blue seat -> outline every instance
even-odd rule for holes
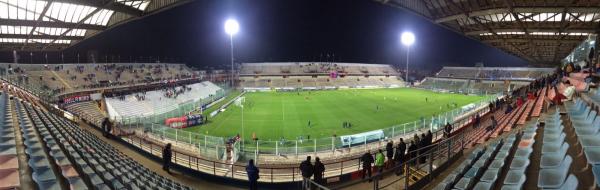
[[[552,142],[550,143],[544,142],[542,149],[542,155],[550,153],[555,153],[559,151],[566,143],[568,147],[568,143],[564,142],[564,139],[561,143],[561,141]]]
[[[480,181],[486,182],[493,183],[497,180],[500,170],[498,169],[493,169],[489,168],[491,169],[486,170],[480,178]]]
[[[600,147],[584,147],[584,150],[585,154],[588,164],[595,165],[600,164]]]
[[[520,189],[526,180],[525,170],[511,170],[513,169],[509,170],[506,176],[503,184],[506,186],[507,185],[514,187],[517,186],[519,190]]]
[[[560,164],[566,155],[567,155],[567,151],[569,147],[569,143],[563,143],[559,150],[554,152],[549,152],[542,154],[540,162],[540,168],[544,169],[547,168],[554,168],[560,166]]]
[[[560,165],[559,167],[553,168],[549,168],[541,169],[539,173],[538,182],[538,188],[560,188],[563,184],[566,178],[567,178],[568,172],[572,162],[573,161],[571,157],[567,155],[563,160]]]

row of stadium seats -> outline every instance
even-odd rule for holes
[[[18,188],[20,184],[19,166],[16,148],[16,143],[11,112],[11,107],[7,103],[7,95],[3,92],[0,96],[0,189],[9,189]]]
[[[336,72],[351,74],[366,74],[393,75],[397,75],[398,73],[394,68],[389,65],[375,64],[340,63],[305,62],[299,63],[292,62],[287,63],[242,63],[240,71],[240,75],[253,75],[257,74],[264,75],[298,74],[315,73],[322,73],[327,74],[331,72]]]
[[[561,123],[559,112],[557,111],[547,116],[545,120],[546,124],[541,135],[536,132],[537,128],[533,124],[525,125],[523,133],[514,133],[505,139],[494,143],[489,144],[487,149],[477,149],[450,174],[441,183],[437,185],[435,189],[474,189],[478,190],[489,189],[493,189],[496,184],[507,190],[516,189],[526,189],[524,185],[528,177],[537,178],[537,188],[542,189],[577,189],[579,183],[577,178],[573,174],[569,174],[570,167],[574,159],[566,153],[570,147],[569,143],[565,141],[566,136],[564,127]],[[527,176],[527,171],[533,160],[539,161],[539,172],[538,176]],[[543,136],[541,142],[534,139],[539,135]],[[541,143],[541,149],[536,149],[534,144]],[[539,157],[535,156],[533,152],[540,152]],[[507,171],[505,176],[501,176],[502,171]]]
[[[320,87],[361,86],[390,86],[394,85],[399,86],[403,86],[404,84],[401,79],[392,76],[390,77],[352,77],[338,78],[320,77],[316,78],[308,77],[291,77],[287,78],[275,77],[271,77],[256,79],[252,77],[240,77],[241,82],[239,86],[249,88],[272,88],[270,87],[276,88],[293,87],[291,88],[314,87]]]
[[[505,85],[504,81],[479,81],[467,79],[453,79],[443,78],[427,77],[419,86],[426,89],[445,90],[452,92],[471,93],[481,93],[494,94],[506,92],[509,86]],[[527,82],[514,82],[511,83],[512,89],[517,89],[528,84]]]
[[[450,189],[470,189],[476,184],[476,189],[491,189],[498,178],[499,174],[505,166],[509,154],[513,149],[516,139],[516,135],[514,134],[504,140],[503,140],[492,143],[487,147],[475,149],[457,168],[453,170],[451,174],[446,177],[443,182],[437,185],[435,189],[445,190]]]
[[[595,176],[596,182],[598,184],[600,184],[600,135],[600,117],[598,117],[597,112],[589,107],[582,99],[578,99],[572,104],[567,104],[565,105],[569,119],[573,127],[578,140],[582,148],[588,164],[592,166],[593,175]]]
[[[67,64],[53,65],[52,68],[38,64],[22,64],[14,65],[8,73],[10,78],[19,78],[16,76],[26,76],[29,84],[36,85],[40,88],[44,86],[51,90],[63,89],[67,92],[75,90],[90,88],[94,85],[105,83],[112,83],[112,86],[127,85],[143,83],[151,81],[158,81],[175,79],[190,78],[193,74],[189,68],[182,64],[164,64],[148,63],[146,64],[120,63],[118,64]],[[3,69],[7,69],[8,65],[3,65]],[[103,69],[107,67],[111,69]]]
[[[105,116],[102,112],[100,108],[95,101],[86,101],[88,102],[83,102],[73,103],[66,106],[65,105],[65,109],[72,113],[76,115],[97,126],[101,126],[101,123]]]
[[[534,69],[530,68],[518,68],[486,67],[443,67],[441,71],[435,76],[440,77],[459,78],[474,79],[535,79],[540,78],[546,75],[551,74],[554,70],[551,68]]]
[[[136,94],[125,95],[123,99],[116,97],[106,98],[106,103],[107,107],[110,107],[109,112],[110,118],[119,117],[146,116],[166,113],[166,112],[177,109],[180,104],[182,104],[201,100],[199,99],[217,98],[217,94],[223,90],[220,87],[210,82],[207,81],[185,86],[190,89],[189,91],[184,89],[185,92],[180,94],[175,97],[165,97],[166,90],[158,90],[146,92],[142,95],[146,98],[142,100],[136,98]],[[183,87],[176,87],[175,90],[181,90]],[[111,112],[110,110],[115,110],[115,112]]]
[[[149,170],[90,133],[80,128],[66,119],[55,115],[14,97],[14,104],[25,146],[25,153],[28,159],[28,164],[32,171],[32,179],[40,189],[135,189],[190,189],[165,178]],[[10,152],[3,149],[2,153],[11,152],[13,156],[16,156],[14,144]],[[6,183],[0,183],[16,187],[20,184]],[[0,180],[7,180],[12,178],[8,177],[0,178]],[[70,187],[62,187],[63,183]],[[3,132],[3,139],[6,139]],[[1,158],[5,160],[2,154]]]

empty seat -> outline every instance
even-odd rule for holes
[[[541,169],[539,173],[538,182],[538,188],[560,188],[564,182],[567,177],[570,166],[573,160],[570,156],[566,156],[561,163],[559,167],[553,168],[549,168]]]

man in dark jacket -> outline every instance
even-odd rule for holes
[[[419,153],[420,159],[420,163],[425,163],[426,159],[425,153],[426,155],[427,153],[427,148],[426,148],[428,145],[428,140],[425,134],[421,134],[421,140],[419,146],[420,150]]]
[[[413,140],[412,140],[410,145],[409,146],[407,152],[408,150],[408,156],[409,154],[408,158],[405,159],[408,160],[412,159],[416,157],[416,151],[414,150],[417,150],[417,145],[415,141]],[[413,165],[416,163],[413,161],[410,163]]]
[[[371,168],[374,161],[373,156],[369,153],[371,152],[367,152],[361,157],[362,167],[363,167],[362,174],[362,179],[364,179],[366,174],[368,173],[368,174],[369,179],[372,175],[372,170]]]
[[[162,153],[163,163],[163,170],[168,171],[166,172],[170,174],[170,170],[169,169],[171,162],[172,154],[171,145],[169,142],[163,149]]]
[[[447,123],[444,127],[444,137],[449,138],[452,130],[452,126],[448,121]]]
[[[103,136],[108,137],[109,129],[108,131],[109,120],[108,118],[104,118],[101,124],[103,126],[101,126],[102,128]]]
[[[400,143],[397,145],[394,159],[396,163],[397,166],[401,166],[405,159],[405,157],[406,145],[402,138],[400,138]],[[399,175],[403,172],[403,168],[401,167],[399,167],[396,172],[397,175]]]
[[[393,141],[389,141],[386,145],[386,158],[387,156],[386,168],[392,168],[394,164],[393,158],[394,154]]]
[[[324,164],[320,162],[320,158],[318,157],[315,158],[314,171],[314,181],[321,185],[325,184],[324,183],[323,177],[324,175],[325,168]]]
[[[303,177],[303,183],[302,185],[303,189],[310,189],[310,178],[312,177],[313,173],[313,166],[311,162],[311,156],[307,156],[307,159],[300,164],[299,168]]]
[[[249,189],[252,190],[257,190],[257,181],[259,178],[259,170],[254,164],[254,160],[252,159],[250,159],[248,165],[246,166],[246,170],[248,178],[250,185]]]

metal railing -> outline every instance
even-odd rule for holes
[[[173,150],[173,163],[177,164],[184,167],[209,174],[241,180],[247,180],[247,176],[245,170],[245,164],[235,163],[230,163],[225,161],[205,158],[202,154],[175,146]],[[434,139],[437,143],[422,148],[414,152],[417,156],[409,161],[413,161],[418,158],[426,157],[426,159],[434,158],[437,163],[445,163],[449,158],[458,153],[464,147],[464,138],[468,135],[464,132],[450,138],[443,139],[443,130],[437,130],[432,133]],[[302,177],[297,162],[290,164],[258,164],[261,171],[259,181],[269,183],[294,182],[301,181]],[[360,152],[360,154],[350,155],[346,158],[330,160],[323,160],[326,169],[325,178],[335,177],[359,171],[361,170],[360,157],[364,152]],[[142,150],[160,158],[165,141],[155,140],[131,131],[126,131],[129,129],[118,129],[117,134],[130,134],[121,136],[124,141]],[[463,116],[460,121],[454,123],[461,126],[467,126],[471,122],[469,116]],[[483,114],[488,112],[487,107],[474,113]],[[220,149],[225,153],[227,150],[227,145],[223,145]],[[425,165],[417,164],[416,169],[424,169]],[[426,149],[426,153],[418,154]],[[405,142],[411,142],[408,137]],[[389,170],[383,173],[390,173]],[[379,142],[369,144],[378,144]]]

